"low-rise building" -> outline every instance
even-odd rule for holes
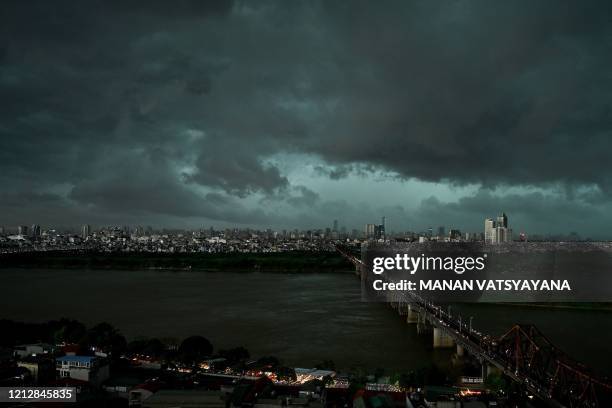
[[[30,373],[32,379],[35,384],[45,384],[55,379],[55,373],[53,361],[51,357],[43,355],[39,355],[35,356],[27,356],[17,361],[17,366],[27,369]]]
[[[55,352],[56,348],[52,345],[44,343],[34,343],[32,344],[28,344],[18,345],[14,347],[13,352],[16,357],[22,358],[44,354],[51,354]]]
[[[137,385],[130,390],[129,391],[129,397],[128,401],[130,406],[135,407],[142,406],[144,402],[155,394],[161,388],[161,384],[152,382]]]
[[[56,358],[56,372],[58,378],[71,378],[79,380],[86,381],[96,387],[99,387],[109,376],[109,364],[105,359],[95,356],[68,355]]]

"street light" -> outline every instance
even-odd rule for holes
[[[470,316],[469,319],[469,331],[471,335],[472,332],[472,322],[473,316]]]

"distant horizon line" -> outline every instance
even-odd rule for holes
[[[19,227],[25,227],[29,229],[35,226],[41,227],[41,232],[54,230],[62,232],[71,232],[80,231],[86,226],[92,229],[92,232],[106,230],[120,230],[129,229],[125,232],[135,232],[138,228],[142,228],[144,232],[193,232],[210,231],[210,230],[222,232],[228,230],[240,231],[277,232],[321,232],[334,232],[350,234],[356,231],[360,233],[364,233],[364,228],[353,228],[345,227],[335,230],[331,227],[284,228],[268,227],[242,227],[238,226],[228,227],[211,226],[193,227],[157,226],[138,224],[126,224],[122,225],[118,224],[98,225],[94,224],[62,225],[20,224],[14,225],[0,224],[0,230],[4,233],[8,231],[19,231]],[[598,240],[582,234],[576,231],[562,232],[545,232],[547,233],[535,232],[529,233],[521,231],[516,231],[516,235],[524,234],[528,237],[575,237],[582,240]],[[435,230],[441,227],[445,228],[444,237],[454,228],[443,226],[429,227],[420,230],[398,229],[389,229],[386,234],[419,234],[423,236],[429,235],[435,237],[440,236]],[[467,230],[463,231],[457,228],[463,234],[485,234],[481,231]],[[429,229],[433,229],[431,235]],[[371,223],[364,223],[365,226]]]

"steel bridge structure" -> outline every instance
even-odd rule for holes
[[[532,394],[554,407],[563,408],[612,408],[612,384],[609,380],[597,377],[585,366],[571,359],[555,346],[533,325],[516,324],[500,337],[496,338],[473,329],[471,324],[451,315],[450,309],[446,309],[411,291],[387,291],[382,294],[384,300],[402,315],[418,312],[418,322],[428,324],[451,338],[454,343],[476,358],[485,366],[494,367]],[[361,277],[365,277],[365,265],[360,258],[343,246],[336,245],[335,249],[348,260],[355,265],[356,271]]]

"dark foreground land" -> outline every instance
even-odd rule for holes
[[[277,272],[346,272],[354,269],[353,265],[337,253],[331,252],[297,251],[278,253],[192,253],[187,254],[151,253],[115,253],[72,251],[48,251],[5,254],[0,255],[0,268],[57,268],[68,269],[72,268],[91,269],[166,269],[189,270],[218,271],[224,270],[250,272],[254,271]]]

